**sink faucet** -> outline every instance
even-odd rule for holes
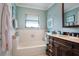
[[[72,36],[74,36],[74,33],[72,33]]]

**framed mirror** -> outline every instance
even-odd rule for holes
[[[62,3],[62,23],[63,27],[79,27],[79,3]]]

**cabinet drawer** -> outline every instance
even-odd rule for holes
[[[70,48],[72,48],[72,42],[64,40],[65,39],[62,39],[54,37],[54,42],[55,42],[61,45],[66,46]]]

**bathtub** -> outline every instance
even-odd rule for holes
[[[27,30],[28,31],[24,30],[20,30],[19,33],[19,38],[16,39],[17,45],[16,43],[17,46],[15,51],[15,55],[20,56],[46,56],[46,44],[44,40],[42,40],[43,34],[44,36],[44,31],[42,30],[43,31],[39,30],[40,31],[34,30],[36,31],[32,30],[31,31],[27,36],[27,32],[30,32]],[[31,37],[31,35],[34,31],[34,36],[36,37]],[[39,34],[36,33],[40,32],[39,33]]]
[[[19,43],[17,44],[17,48],[15,54],[16,56],[46,56],[46,45],[45,42],[43,40],[42,41],[36,41],[36,42],[32,43],[33,41],[32,42],[29,42],[29,44],[27,43],[27,45],[26,46],[23,46],[23,45],[19,45]],[[32,44],[31,43],[32,43]]]

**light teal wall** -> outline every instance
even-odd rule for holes
[[[62,17],[61,19],[62,16],[61,11],[62,13],[61,9],[62,11],[61,6],[61,4],[56,4],[54,5],[48,10],[47,15],[47,20],[49,20],[51,18],[55,21],[53,22],[54,24],[51,29],[51,31],[55,31],[53,30],[57,31],[61,31],[62,29],[61,30],[62,26],[62,22],[61,24],[62,20],[61,21]]]
[[[39,18],[39,23],[41,28],[46,29],[46,20],[47,22],[46,17],[46,11],[40,10],[35,9],[27,8],[16,6],[16,18],[18,22],[18,27],[21,28],[25,28],[25,15],[28,14],[32,14],[39,15],[40,19]]]
[[[47,14],[47,20],[49,20],[51,18],[55,19],[54,20],[54,24],[51,30],[51,31],[55,30],[56,31],[60,31],[64,32],[62,31],[71,32],[79,32],[79,28],[63,28],[62,25],[62,4],[61,3],[57,3],[55,4],[51,7],[48,9]]]
[[[12,17],[15,18],[16,18],[16,6],[13,2],[12,4]]]

